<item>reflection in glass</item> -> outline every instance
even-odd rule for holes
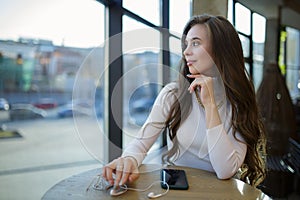
[[[104,45],[93,49],[85,59],[82,63],[76,74],[76,78],[73,85],[72,100],[70,107],[75,124],[76,128],[76,132],[82,144],[87,151],[96,159],[101,163],[105,163],[105,155],[107,144],[106,137],[103,120],[104,116],[104,91],[105,89],[104,84],[106,77],[104,71],[105,69],[103,59],[105,57],[104,50]]]
[[[156,97],[161,87],[162,79],[161,75],[162,71],[160,56],[160,32],[154,29],[148,27],[125,16],[123,18],[123,29],[127,30],[123,35],[123,72],[124,74],[122,78],[123,84],[123,129],[124,133],[123,138],[123,146],[124,146],[135,137],[137,132],[144,123],[147,118]]]

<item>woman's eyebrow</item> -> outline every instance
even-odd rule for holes
[[[197,40],[201,40],[202,39],[198,37],[194,37],[190,39],[188,38],[187,37],[185,41],[187,42],[188,40],[191,41]]]
[[[197,37],[193,37],[192,40],[201,40],[201,38]]]

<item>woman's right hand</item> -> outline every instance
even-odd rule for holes
[[[190,93],[194,92],[198,92],[196,90],[197,87],[200,87],[200,98],[204,106],[211,105],[215,105],[215,100],[213,86],[213,79],[214,78],[199,74],[193,75],[191,74],[187,76],[190,78],[194,78],[193,82],[190,85],[188,89]]]
[[[138,179],[139,176],[138,165],[137,161],[132,157],[128,156],[126,157],[120,157],[107,164],[107,165],[103,167],[102,174],[103,178],[108,181],[111,185],[117,186],[125,184],[128,180],[128,182],[132,182]],[[113,178],[113,174],[115,174],[115,178]]]

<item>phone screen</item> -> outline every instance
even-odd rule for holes
[[[161,183],[161,187],[165,189],[167,188],[166,183],[168,184],[170,189],[176,189],[187,190],[189,186],[188,183],[185,171],[184,170],[174,169],[162,169],[161,172],[161,179],[163,182]]]

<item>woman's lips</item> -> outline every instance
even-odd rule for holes
[[[195,61],[187,61],[187,66],[192,66]]]

